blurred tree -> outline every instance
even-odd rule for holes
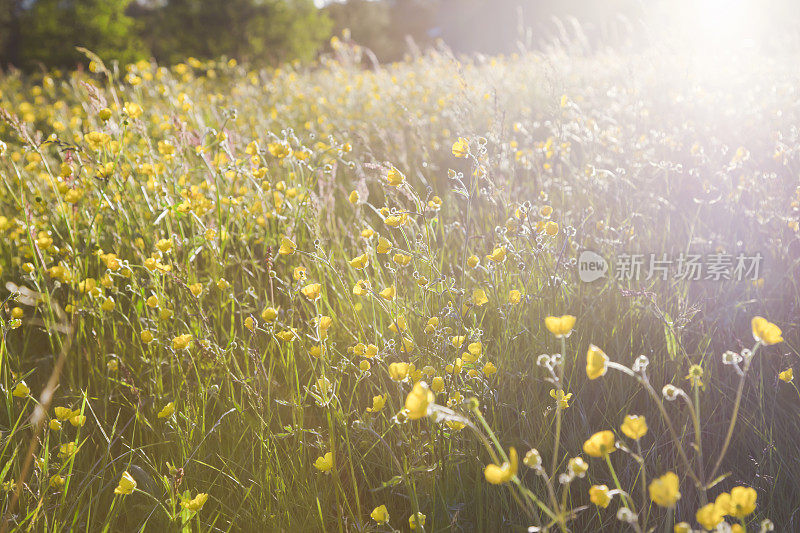
[[[131,62],[146,56],[143,44],[136,34],[136,22],[124,13],[131,0],[37,0],[33,2],[21,2],[21,9],[13,25],[18,33],[18,51],[16,59],[23,68],[33,68],[40,64],[52,67],[70,67],[87,60],[75,47],[82,46],[94,52],[104,60],[118,60],[123,63]]]
[[[325,7],[325,11],[332,20],[334,27],[334,34],[341,35],[344,30],[349,29],[353,40],[360,45],[370,49],[380,60],[385,61],[396,59],[401,48],[390,33],[391,21],[391,7],[388,2],[371,0],[352,0],[345,2],[333,2]]]
[[[442,0],[348,0],[329,2],[324,9],[334,23],[334,33],[340,35],[344,29],[349,29],[354,42],[371,50],[383,62],[399,60],[408,50],[409,40],[421,49],[430,44],[435,36],[435,18]]]
[[[439,36],[438,30],[435,26],[437,13],[441,8],[441,0],[391,0],[391,18],[390,35],[394,41],[400,43],[406,49],[410,41],[416,47],[423,48],[433,43],[434,39]]]
[[[296,59],[311,59],[331,33],[331,21],[315,7],[312,0],[169,0],[160,5],[138,7],[134,14],[144,22],[144,38],[157,60],[167,62],[182,60],[189,56],[200,58],[215,58],[223,55],[257,62],[277,62]]]
[[[0,66],[7,64],[18,64],[19,42],[19,24],[18,20],[22,9],[22,0],[0,0]]]

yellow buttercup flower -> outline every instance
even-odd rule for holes
[[[702,380],[704,373],[702,366],[696,364],[692,364],[686,377],[686,378],[694,388],[695,386],[705,388]]]
[[[589,490],[590,501],[599,507],[607,508],[610,503],[611,499],[611,495],[609,493],[609,488],[605,485],[592,485]]]
[[[697,510],[696,517],[697,522],[707,530],[713,530],[723,519],[724,515],[714,503],[710,503]]]
[[[589,439],[584,442],[583,449],[586,454],[593,457],[603,457],[615,451],[615,437],[612,431],[608,430],[604,430],[593,434]]]
[[[101,132],[95,131],[87,133],[84,137],[84,139],[91,149],[95,151],[98,151],[109,142],[111,138],[108,134]]]
[[[309,348],[308,352],[311,356],[316,357],[318,358],[322,356],[323,350],[322,346],[317,345]]]
[[[771,345],[783,342],[781,329],[776,325],[759,316],[755,316],[751,322],[753,336],[755,340],[765,345]]]
[[[508,482],[517,474],[518,466],[518,458],[517,453],[514,447],[511,447],[509,451],[509,461],[502,464],[503,465],[490,464],[486,466],[484,472],[486,480],[492,484],[502,484]]]
[[[724,492],[720,494],[715,498],[714,504],[719,513],[724,516],[732,513],[731,502],[731,497],[730,493]]]
[[[609,358],[600,348],[592,344],[591,344],[587,352],[586,361],[586,372],[589,379],[594,380],[606,374]]]
[[[181,503],[181,507],[190,511],[199,512],[203,507],[208,499],[208,494],[204,493],[199,493],[193,499],[189,500],[183,500]]]
[[[367,282],[363,280],[359,280],[353,287],[352,292],[355,296],[362,296],[366,295],[368,291],[367,288],[368,287]]]
[[[175,407],[173,402],[169,402],[161,409],[157,416],[159,419],[166,418],[170,417],[175,411]]]
[[[404,336],[401,341],[399,346],[400,350],[405,353],[409,353],[413,350],[414,346],[414,341],[410,337]]]
[[[374,520],[379,524],[383,525],[388,523],[390,517],[387,509],[385,505],[380,505],[371,511],[370,517]]]
[[[736,518],[741,519],[753,513],[756,508],[757,493],[753,488],[741,486],[737,486],[730,490],[730,509],[728,514]]]
[[[136,103],[132,102],[126,102],[123,107],[125,113],[133,119],[137,119],[142,115],[143,111],[140,105]]]
[[[426,515],[420,512],[417,513],[409,517],[409,527],[411,530],[415,530],[419,527],[424,527],[426,520]]]
[[[366,411],[376,413],[380,411],[384,408],[386,400],[386,395],[377,395],[372,397],[372,406],[367,408]]]
[[[322,315],[318,318],[317,323],[319,338],[322,339],[327,339],[328,331],[331,327],[333,323],[333,319],[331,317]]]
[[[385,224],[391,227],[399,227],[403,225],[407,222],[408,218],[408,212],[399,214],[388,216],[383,220]]]
[[[503,246],[499,247],[495,247],[491,254],[487,255],[486,258],[491,261],[497,263],[503,262],[505,260],[507,253],[506,247]]]
[[[130,475],[128,471],[125,471],[122,475],[118,485],[114,491],[115,494],[125,495],[129,495],[134,491],[137,486],[137,483],[134,478]]]
[[[333,466],[333,453],[329,451],[322,456],[317,458],[314,463],[315,468],[324,473],[329,473]]]
[[[793,368],[789,368],[779,373],[779,379],[783,381],[788,383],[792,381],[793,379]]]
[[[405,176],[396,168],[393,165],[389,170],[387,176],[387,182],[392,186],[397,187],[401,185],[405,180]]]
[[[489,302],[487,295],[483,289],[477,289],[473,291],[472,297],[472,301],[474,305],[480,307],[484,305]]]
[[[302,294],[307,298],[312,301],[316,300],[320,297],[322,286],[318,283],[312,283],[307,285],[301,289]]]
[[[572,396],[572,393],[566,393],[562,390],[558,389],[551,389],[550,394],[551,397],[556,400],[561,409],[567,409],[569,406],[569,402]]]
[[[627,415],[625,418],[621,427],[622,432],[628,437],[634,440],[637,440],[646,435],[648,428],[645,417],[638,415]]]
[[[369,261],[368,257],[365,253],[350,260],[349,263],[353,268],[359,269],[363,269],[368,265]]]
[[[172,345],[174,350],[177,351],[185,350],[193,340],[193,336],[190,334],[184,334],[173,338]]]
[[[380,237],[377,244],[376,248],[376,252],[380,254],[385,254],[392,250],[393,244],[387,239],[383,237]]]
[[[691,533],[691,526],[689,523],[685,522],[680,522],[673,527],[673,533]]]
[[[409,363],[403,362],[394,362],[389,365],[389,373],[391,378],[395,381],[402,381],[406,379],[408,375],[409,371]]]
[[[69,443],[62,444],[59,448],[58,457],[62,459],[66,459],[76,453],[77,449],[75,442],[67,442]]]
[[[284,236],[281,241],[281,244],[278,251],[279,255],[290,255],[296,252],[297,246],[292,240]]]
[[[420,381],[415,384],[411,392],[407,395],[404,408],[408,411],[407,415],[410,420],[416,420],[427,416],[429,406],[435,402],[435,396],[424,381]]]
[[[54,408],[55,416],[60,420],[67,420],[73,416],[73,411],[69,408],[59,406]]]
[[[333,390],[333,385],[328,378],[323,376],[316,380],[316,387],[322,395],[326,395]]]
[[[400,315],[389,325],[389,330],[393,332],[393,333],[397,333],[401,331],[405,331],[407,328],[407,322],[404,315]]]
[[[412,261],[412,256],[406,254],[400,253],[396,253],[393,257],[394,262],[401,266],[407,266]]]
[[[494,375],[497,371],[497,367],[490,361],[484,365],[483,369],[484,375],[489,376]]]
[[[80,427],[84,425],[86,421],[86,416],[81,414],[80,410],[76,410],[72,412],[72,416],[69,419],[70,424],[75,427]]]
[[[348,199],[351,204],[355,204],[359,201],[360,197],[358,191],[354,190],[349,194]]]
[[[379,292],[379,295],[386,300],[391,301],[395,299],[396,295],[396,287],[394,284],[385,288]]]
[[[459,431],[465,427],[467,425],[463,422],[458,421],[454,420],[448,420],[444,422],[447,426],[447,427],[455,431]]]
[[[452,153],[455,157],[460,158],[465,158],[469,153],[469,141],[463,137],[459,137],[457,141],[452,145]]]
[[[552,221],[548,221],[545,225],[545,231],[547,235],[553,236],[557,235],[559,230],[559,226],[556,222]]]
[[[261,318],[266,322],[271,322],[275,321],[278,315],[278,310],[273,307],[266,307],[261,314]]]
[[[20,381],[14,388],[12,391],[12,396],[19,398],[27,398],[30,394],[30,389],[24,381]]]
[[[113,298],[111,297],[107,297],[101,305],[101,309],[107,312],[110,312],[114,310],[116,306],[116,304]]]
[[[518,290],[511,290],[509,293],[508,302],[511,304],[517,304],[521,301],[522,295],[522,293]]]
[[[171,239],[165,238],[166,239],[161,239],[156,243],[156,247],[160,252],[165,253],[169,252],[171,250],[173,243]]]
[[[425,329],[425,333],[430,334],[434,333],[436,329],[439,325],[439,318],[437,317],[430,317],[427,322]]]
[[[566,337],[570,335],[574,326],[576,321],[576,317],[572,315],[564,315],[559,317],[549,316],[545,318],[545,327],[558,338]]]
[[[651,482],[648,487],[649,496],[652,501],[658,505],[664,507],[673,507],[682,495],[679,491],[679,480],[677,475],[671,471],[667,473]]]

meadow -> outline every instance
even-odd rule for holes
[[[335,38],[332,54],[315,63],[254,71],[231,60],[187,61],[167,67],[145,61],[122,68],[93,59],[87,71],[0,75],[0,277],[3,283],[1,320],[0,509],[3,531],[710,531],[800,531],[800,395],[791,371],[798,364],[800,173],[800,76],[793,57],[750,55],[709,59],[657,50],[589,52],[570,46],[497,57],[458,58],[441,48],[378,67],[362,68],[363,49]],[[609,262],[605,277],[581,282],[579,259],[587,249]],[[621,268],[634,254],[668,260],[654,276],[647,258],[638,273]],[[684,259],[692,254],[704,261],[698,276],[686,275]],[[760,269],[736,270],[739,258],[761,257]]]

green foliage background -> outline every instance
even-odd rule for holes
[[[19,0],[0,0],[0,64],[10,64],[25,70],[35,70],[39,68],[71,68],[87,60],[75,47],[88,48],[105,61],[118,60],[122,65],[152,56],[162,62],[174,62],[186,57],[211,58],[225,56],[251,60],[256,63],[276,63],[298,59],[307,60],[313,57],[330,35],[332,24],[326,14],[316,8],[312,0],[171,0],[163,3],[135,2],[128,0],[37,0],[32,3]]]

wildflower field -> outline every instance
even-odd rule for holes
[[[255,71],[227,60],[161,66],[143,61],[124,69],[93,60],[88,71],[0,76],[0,204],[2,307],[0,462],[2,531],[634,531],[800,531],[800,395],[791,371],[798,363],[800,179],[800,75],[793,57],[747,55],[714,62],[656,51],[584,53],[570,47],[498,57],[456,58],[442,48],[381,67],[361,68],[358,46],[335,40],[333,54],[314,65]],[[582,282],[579,259],[586,250],[608,262],[604,276]]]

